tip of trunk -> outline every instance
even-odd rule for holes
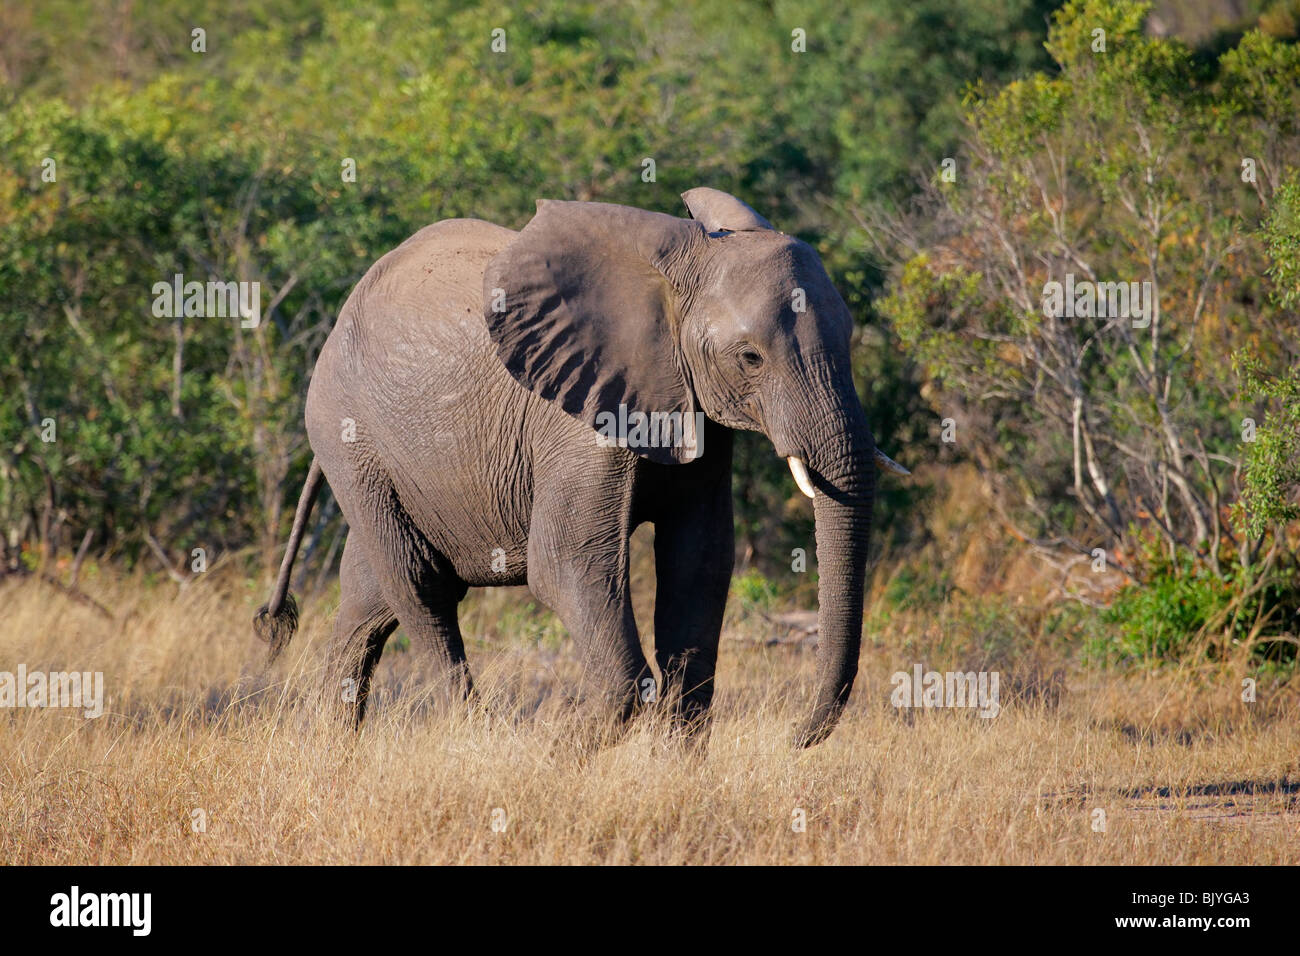
[[[807,749],[822,743],[829,737],[841,714],[837,711],[820,719],[813,718],[796,730],[793,743],[796,749]]]

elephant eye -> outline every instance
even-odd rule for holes
[[[750,347],[746,347],[740,352],[739,356],[741,364],[749,369],[756,369],[763,364],[763,360],[757,351]]]

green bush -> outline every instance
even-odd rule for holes
[[[513,643],[553,650],[559,650],[567,634],[559,619],[554,613],[532,601],[504,607],[497,621],[495,629],[497,634]]]
[[[1256,666],[1289,669],[1296,664],[1296,645],[1287,639],[1300,626],[1300,584],[1294,568],[1271,572],[1265,581],[1255,581],[1254,569],[1229,568],[1219,577],[1205,568],[1188,563],[1166,565],[1142,584],[1127,585],[1086,630],[1084,658],[1094,663],[1144,666],[1203,660],[1221,660],[1236,650],[1244,650]]]
[[[745,614],[766,614],[772,611],[780,594],[775,583],[755,568],[751,568],[731,579],[731,596]]]
[[[893,575],[885,589],[884,600],[891,610],[898,611],[934,608],[947,602],[954,590],[949,572],[943,570],[924,572],[911,565],[903,565]]]

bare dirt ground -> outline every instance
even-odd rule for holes
[[[358,738],[343,738],[318,725],[313,700],[333,611],[327,599],[304,607],[303,628],[283,661],[267,672],[247,623],[263,589],[246,582],[144,590],[137,583],[92,577],[84,586],[116,615],[113,621],[33,580],[1,584],[0,670],[103,671],[105,715],[89,720],[73,709],[0,709],[0,863],[727,863],[1294,864],[1300,861],[1300,716],[1294,699],[1261,683],[1256,703],[1241,702],[1239,678],[1214,672],[1127,676],[1036,665],[1004,676],[1001,714],[986,720],[966,710],[901,710],[890,705],[891,675],[926,659],[922,648],[891,643],[871,630],[849,711],[827,744],[805,752],[787,746],[812,686],[813,642],[765,620],[729,627],[722,649],[716,722],[706,754],[691,756],[665,737],[654,719],[640,721],[621,744],[582,757],[573,753],[559,703],[575,685],[576,656],[570,641],[519,609],[519,594],[502,594],[467,608],[471,663],[495,716],[440,714],[422,699],[419,655],[393,644],[382,663],[373,714]]]

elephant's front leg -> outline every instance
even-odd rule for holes
[[[655,641],[657,662],[663,678],[665,699],[672,709],[674,724],[680,732],[703,739],[714,691],[714,678],[722,623],[734,560],[734,531],[729,471],[724,478],[699,486],[682,495],[655,520],[656,591],[655,614]]]
[[[601,489],[613,500],[590,506],[580,499],[586,481],[577,480],[556,486],[551,494],[537,500],[528,547],[528,583],[535,596],[555,612],[576,642],[584,658],[583,684],[579,698],[585,736],[607,740],[620,734],[628,719],[645,703],[653,699],[653,676],[641,647],[632,606],[629,576],[629,532],[627,515],[617,505],[619,495],[608,488]]]

